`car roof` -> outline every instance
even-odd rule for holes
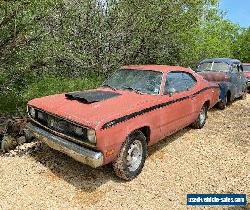
[[[223,62],[229,64],[227,65],[235,64],[239,64],[241,63],[240,60],[229,58],[213,58],[209,59],[206,59],[200,62],[200,64],[204,63],[219,62]]]
[[[126,66],[122,66],[122,69],[140,70],[148,70],[161,72],[178,71],[193,71],[189,68],[187,68],[179,66],[175,66],[161,65],[128,65]]]
[[[250,63],[244,63],[241,65],[250,66]]]

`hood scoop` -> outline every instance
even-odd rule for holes
[[[90,104],[92,103],[101,101],[109,99],[121,95],[121,94],[109,91],[105,91],[97,90],[95,91],[86,91],[76,92],[66,93],[65,96],[67,98],[70,100],[77,100],[84,103]]]

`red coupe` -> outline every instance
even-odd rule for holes
[[[219,101],[219,87],[214,83],[207,81],[190,69],[177,66],[153,65],[144,65],[139,66],[125,66],[118,70],[97,89],[91,90],[59,94],[31,100],[28,104],[28,110],[29,122],[26,129],[29,131],[29,136],[33,135],[40,139],[51,147],[64,153],[83,163],[93,167],[98,167],[112,162],[115,171],[118,176],[126,180],[130,180],[136,177],[142,171],[147,154],[148,146],[152,145],[183,128],[192,124],[194,128],[202,128],[206,121],[208,109],[214,106]]]
[[[243,68],[244,74],[247,80],[247,84],[248,92],[250,92],[250,63],[243,63]]]

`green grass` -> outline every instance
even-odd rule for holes
[[[28,84],[19,91],[13,90],[2,93],[0,93],[0,113],[5,113],[13,115],[17,115],[24,114],[26,109],[26,105],[28,101],[34,98],[60,93],[74,91],[89,89],[95,88],[99,86],[103,82],[104,78],[103,76],[90,75],[83,77],[78,77],[77,79],[51,76],[47,75],[39,79],[34,80],[32,83]]]

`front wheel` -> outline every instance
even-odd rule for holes
[[[196,120],[192,125],[194,128],[199,129],[203,128],[206,122],[207,116],[208,107],[207,104],[204,104],[199,114],[197,119]]]
[[[220,110],[224,110],[226,107],[228,103],[227,97],[225,97],[224,100],[219,101],[217,105],[217,106]]]
[[[247,90],[245,90],[242,95],[241,95],[239,99],[241,100],[245,100],[247,95]]]
[[[147,145],[146,138],[142,132],[138,131],[135,132],[128,137],[124,143],[118,156],[113,165],[114,170],[117,176],[125,180],[129,181],[137,177],[141,172],[145,162],[145,160],[147,156]]]

